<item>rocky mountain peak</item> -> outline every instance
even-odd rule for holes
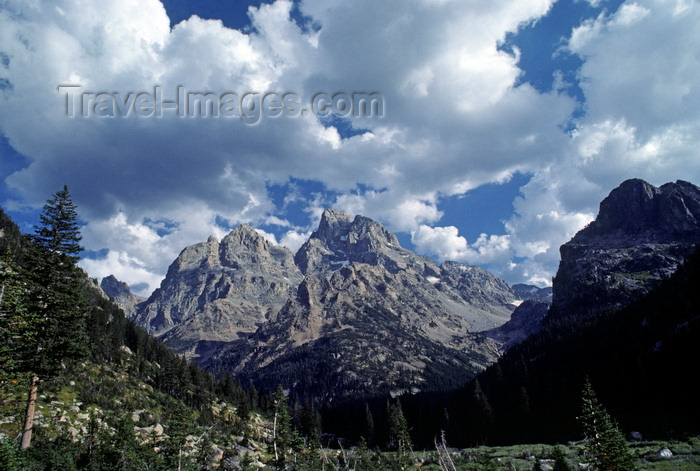
[[[400,246],[397,237],[379,223],[369,218],[357,215],[353,220],[346,214],[337,210],[327,209],[323,213],[319,227],[302,246],[295,256],[295,262],[304,275],[311,272],[331,273],[353,262],[382,266],[393,272],[406,266],[406,263],[412,263],[418,260],[423,264],[427,262],[433,264],[427,258],[418,256]]]
[[[382,247],[386,246],[397,247],[401,247],[395,235],[379,223],[369,218],[357,215],[350,227],[349,241],[352,243],[359,243],[371,247]]]
[[[461,383],[494,360],[499,351],[493,340],[477,334],[507,322],[514,307],[515,295],[507,284],[483,269],[448,261],[441,266],[400,246],[397,237],[381,224],[364,216],[351,217],[341,211],[328,209],[323,212],[319,226],[294,257],[288,248],[274,245],[246,223],[234,229],[219,242],[215,237],[185,248],[171,266],[160,288],[139,309],[137,321],[179,354],[188,354],[217,373],[222,367],[265,384],[265,378],[277,378],[276,368],[292,371],[303,365],[310,378],[325,371],[336,372],[327,380],[336,395],[356,390],[371,392],[394,389],[410,383],[430,388],[433,380]],[[348,380],[356,385],[349,389],[343,386]]]
[[[128,317],[133,318],[137,311],[138,305],[147,299],[131,293],[128,284],[119,280],[113,275],[109,275],[101,280],[100,287],[106,295],[112,298],[124,311]]]
[[[302,277],[294,262],[293,256],[289,248],[277,246],[268,241],[249,225],[244,224],[234,229],[219,242],[213,235],[205,242],[192,245],[184,249],[169,269],[161,285],[139,309],[136,320],[152,333],[159,336],[175,351],[204,359],[222,342],[229,341],[252,332],[263,322],[279,310],[290,296],[294,295],[296,288]]]
[[[369,218],[358,215],[351,219],[349,215],[341,211],[332,209],[326,209],[323,213],[317,230],[311,235],[310,239],[315,239],[327,243],[348,242],[351,244],[356,244],[360,243],[367,247],[380,247],[387,244],[392,245],[399,246],[398,239],[381,224]]]
[[[169,268],[166,277],[171,276],[176,273],[191,270],[203,266],[214,267],[219,265],[218,257],[219,243],[216,238],[210,237],[207,241],[195,244],[184,248]]]
[[[293,257],[288,248],[275,245],[266,239],[249,225],[244,224],[237,227],[221,240],[219,251],[219,257],[223,266],[234,268],[248,267],[252,265],[257,265],[272,269],[272,265],[279,265],[291,270],[293,263]]]
[[[629,179],[616,188],[601,202],[598,216],[595,221],[578,233],[572,242],[584,242],[603,238],[608,239],[615,237],[627,240],[639,236],[651,238],[657,242],[675,240],[686,237],[696,238],[700,228],[700,189],[691,183],[680,181],[665,184],[658,188],[640,179]]]
[[[560,248],[561,260],[553,285],[552,315],[573,314],[620,308],[651,289],[662,279],[671,275],[676,269],[693,251],[696,244],[700,243],[700,188],[688,182],[680,181],[665,184],[658,188],[642,180],[634,179],[623,182],[601,202],[598,217]]]
[[[116,298],[116,297],[132,295],[127,283],[119,281],[114,275],[109,275],[101,280],[100,286],[102,289],[108,296]]]
[[[334,209],[326,208],[322,214],[318,229],[315,233],[317,237],[326,240],[331,239],[346,234],[352,221],[348,214]]]
[[[255,251],[262,251],[267,249],[271,244],[260,234],[248,224],[241,224],[234,229],[226,236],[222,239],[221,243],[244,249]]]

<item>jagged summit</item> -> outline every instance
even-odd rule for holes
[[[129,318],[133,318],[137,314],[139,304],[146,300],[144,297],[133,294],[130,289],[127,283],[119,281],[114,275],[110,275],[101,279],[100,287],[106,295],[112,298],[122,309]]]
[[[457,385],[493,361],[499,350],[492,340],[475,334],[502,324],[510,318],[515,296],[507,284],[485,270],[450,261],[438,266],[435,262],[401,247],[396,236],[374,220],[327,208],[322,215],[318,228],[293,257],[289,249],[271,243],[246,223],[234,229],[220,241],[214,237],[184,249],[170,267],[160,287],[140,308],[136,320],[178,353],[190,355],[217,373],[223,368],[264,381],[267,376],[279,381],[278,368],[288,371],[306,366],[309,374],[323,374],[326,368],[336,371],[334,378],[326,378],[332,395],[352,394],[341,386],[350,382],[366,393],[393,390],[411,383],[428,389],[444,382]],[[310,363],[307,349],[315,349],[312,355],[331,355]]]
[[[222,346],[205,365],[212,370],[224,368],[262,384],[270,378],[277,378],[287,385],[295,384],[302,390],[313,390],[319,382],[329,385],[323,393],[336,397],[351,395],[355,392],[370,393],[393,391],[411,384],[419,388],[435,388],[437,384],[458,383],[473,375],[494,360],[499,351],[492,340],[475,334],[502,324],[509,319],[515,296],[507,284],[485,270],[448,261],[439,266],[433,261],[401,247],[396,237],[381,224],[363,216],[351,217],[338,210],[325,210],[317,229],[295,255],[295,261],[305,278],[278,313],[247,338]],[[294,377],[299,371],[306,379]]]
[[[218,344],[236,339],[240,335],[250,334],[273,313],[277,311],[295,291],[302,275],[295,265],[289,248],[273,245],[251,227],[244,224],[233,230],[220,241],[211,236],[207,241],[186,247],[169,268],[166,276],[161,285],[139,309],[136,320],[150,332],[161,337],[177,352],[206,358]]]
[[[341,211],[328,208],[323,211],[320,221],[318,229],[313,233],[311,237],[317,236],[315,237],[325,240],[331,239],[346,234],[352,221],[349,215]]]
[[[622,307],[653,287],[662,279],[671,275],[682,261],[689,256],[700,241],[700,188],[688,182],[667,183],[658,188],[642,180],[632,179],[624,182],[616,188],[601,202],[599,213],[595,220],[560,248],[561,260],[553,285],[553,299],[551,311],[552,316],[592,312]]]
[[[222,239],[219,249],[219,259],[222,266],[234,268],[248,268],[252,265],[259,265],[263,270],[271,273],[280,270],[297,272],[291,252],[288,248],[276,245],[266,239],[253,228],[245,223],[234,229]]]
[[[683,238],[698,239],[700,232],[700,189],[691,183],[680,180],[674,183],[667,183],[658,188],[640,179],[629,179],[616,188],[601,202],[598,216],[591,224],[579,232],[571,242],[575,243],[603,239],[607,241],[615,237],[625,241],[631,238],[648,237],[659,243],[665,241],[676,241]]]
[[[119,297],[127,296],[132,294],[129,287],[127,283],[119,281],[114,275],[110,275],[101,279],[100,287],[108,296],[116,298]]]
[[[416,266],[422,274],[427,265],[434,266],[434,262],[401,247],[396,236],[379,223],[369,218],[357,215],[352,219],[346,214],[338,210],[326,209],[323,214],[318,228],[302,246],[295,256],[295,262],[303,273],[319,272],[328,273],[339,269],[353,262],[374,265],[379,265],[393,273],[411,266]],[[426,276],[437,274],[434,269],[429,268]]]

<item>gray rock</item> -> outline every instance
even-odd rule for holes
[[[669,449],[665,447],[656,452],[656,455],[661,458],[665,459],[669,459],[673,457],[673,454],[670,449]]]
[[[574,238],[561,247],[561,261],[553,285],[553,298],[550,316],[574,315],[623,307],[658,284],[660,280],[671,275],[682,262],[693,252],[695,244],[700,243],[700,188],[687,182],[668,183],[657,188],[641,180],[626,180],[601,202],[599,213],[595,221],[576,234]]]
[[[548,312],[550,306],[549,302],[533,299],[529,299],[524,301],[516,307],[511,316],[510,320],[501,326],[491,330],[486,333],[489,337],[504,343],[504,349],[508,349],[511,346],[522,341],[530,335],[539,331],[542,321]]]
[[[514,284],[511,288],[519,300],[537,300],[551,303],[552,297],[552,288],[550,287],[540,288],[534,285],[522,284]]]
[[[212,236],[208,241],[185,248],[171,266],[160,287],[140,306],[135,320],[153,334],[161,337],[169,347],[179,354],[185,354],[203,361],[221,344],[249,334],[279,310],[294,292],[302,277],[294,262],[292,254],[287,248],[273,245],[249,226],[243,224],[231,232],[220,243]]]
[[[133,294],[130,289],[127,283],[119,281],[113,274],[101,280],[100,287],[106,295],[113,299],[129,318],[133,318],[136,314],[139,304],[146,300],[144,297]]]
[[[305,277],[282,308],[248,338],[223,346],[205,366],[215,372],[223,367],[239,374],[256,376],[263,384],[266,377],[279,377],[275,372],[298,369],[309,355],[323,354],[308,376],[334,370],[330,394],[353,394],[358,391],[371,392],[395,392],[399,384],[411,383],[418,389],[425,386],[428,371],[442,371],[447,381],[466,380],[495,360],[498,354],[498,344],[494,340],[474,334],[507,322],[514,307],[515,295],[506,283],[483,269],[448,261],[439,266],[429,259],[401,248],[396,237],[375,221],[359,216],[352,219],[340,211],[325,210],[317,230],[296,254],[295,259]]]

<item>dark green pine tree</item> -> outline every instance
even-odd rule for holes
[[[400,457],[406,457],[413,447],[410,435],[410,429],[407,421],[405,417],[399,399],[393,404],[388,402],[387,407],[389,426],[389,433],[390,447],[396,449]]]
[[[484,392],[477,377],[474,381],[473,386],[473,402],[476,408],[474,412],[474,418],[479,430],[479,439],[482,444],[486,444],[488,441],[488,435],[492,425],[493,419],[493,411],[487,396]]]
[[[213,447],[214,443],[209,435],[209,429],[202,434],[197,443],[196,462],[197,468],[203,470],[213,469],[213,464],[215,460],[215,455]]]
[[[273,434],[272,453],[274,456],[276,469],[285,469],[287,464],[288,459],[287,455],[291,453],[293,456],[301,450],[303,442],[296,431],[292,426],[292,416],[290,411],[285,393],[281,385],[279,385],[276,391],[273,395],[273,405],[274,409],[273,424]]]
[[[26,277],[21,274],[20,269],[14,260],[11,250],[8,245],[4,256],[0,260],[0,385],[18,381],[26,368],[26,353],[34,343],[36,338],[35,322],[27,306],[28,287]]]
[[[375,429],[374,418],[372,413],[367,403],[365,403],[366,427],[367,437],[367,441],[368,447],[371,447],[374,443]]]
[[[35,227],[35,233],[32,237],[32,241],[45,252],[53,254],[59,254],[65,256],[75,264],[79,259],[79,253],[83,250],[79,243],[82,239],[78,222],[77,206],[72,202],[68,187],[64,186],[63,190],[57,192],[45,203],[40,219],[41,224]]]
[[[192,464],[189,455],[185,453],[186,438],[188,434],[192,433],[193,416],[190,411],[183,403],[178,402],[170,413],[166,426],[167,439],[164,448],[161,452],[164,456],[165,461],[168,469],[186,469]]]
[[[582,424],[586,439],[586,453],[597,471],[632,471],[637,469],[624,437],[609,414],[600,403],[597,398],[589,379],[586,377],[582,398],[582,413],[579,418]]]
[[[114,430],[109,440],[104,455],[105,461],[103,464],[105,468],[112,467],[112,469],[125,470],[137,469],[140,464],[139,447],[134,431],[134,425],[129,414],[125,414],[114,421]]]
[[[562,446],[556,446],[553,453],[554,462],[553,471],[572,471],[575,469],[567,462],[564,450]]]
[[[47,201],[40,217],[40,225],[35,226],[35,233],[30,239],[33,243],[29,248],[27,260],[30,271],[33,304],[29,307],[33,314],[36,330],[36,340],[29,354],[28,367],[31,381],[26,420],[21,443],[21,448],[29,448],[31,441],[31,433],[37,389],[39,380],[56,375],[61,367],[72,361],[85,358],[89,352],[86,325],[87,310],[82,295],[83,272],[76,264],[82,249],[79,244],[81,239],[76,208],[66,186]]]

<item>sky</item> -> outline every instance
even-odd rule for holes
[[[559,263],[559,247],[595,217],[600,201],[626,178],[642,178],[655,185],[680,179],[700,184],[700,2],[696,0],[396,0],[278,0],[273,2],[152,0],[6,0],[0,3],[0,204],[26,232],[31,232],[45,201],[67,184],[80,213],[85,251],[80,264],[94,278],[113,274],[144,296],[158,287],[169,265],[183,248],[213,235],[220,238],[241,223],[250,223],[269,239],[296,251],[316,227],[323,209],[330,207],[376,219],[398,235],[401,245],[439,261],[452,260],[485,267],[511,283],[550,284]],[[362,93],[382,100],[372,113],[343,107]],[[202,116],[193,102],[188,110],[179,93],[212,93]],[[312,106],[318,96],[337,99],[332,109]]]

